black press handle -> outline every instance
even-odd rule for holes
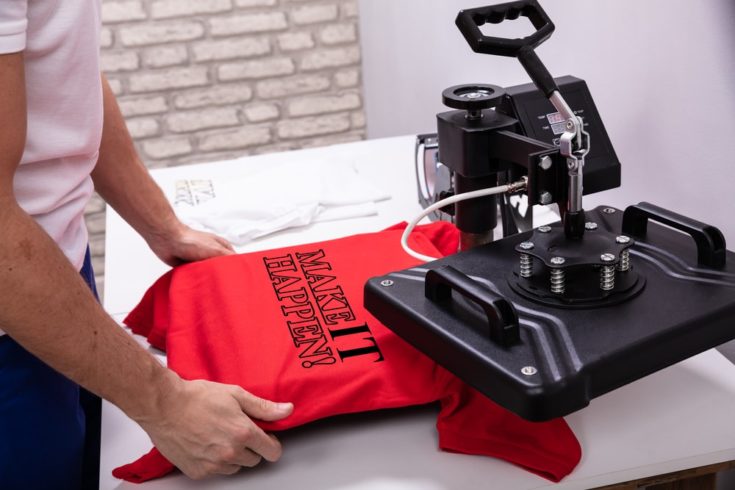
[[[642,238],[646,235],[649,219],[671,227],[690,235],[696,243],[698,260],[699,265],[714,268],[724,268],[726,261],[726,244],[725,239],[721,231],[715,227],[681,215],[646,202],[642,202],[636,205],[629,206],[625,211],[623,217],[622,232],[631,236]]]
[[[456,24],[474,52],[500,56],[517,57],[538,88],[548,97],[558,88],[553,78],[536,54],[534,50],[551,36],[555,29],[554,24],[536,0],[521,0],[497,5],[476,8],[460,11],[456,20]],[[498,24],[506,20],[515,20],[520,16],[527,17],[536,29],[535,33],[521,39],[510,39],[486,36],[481,31],[479,27],[487,23]]]
[[[489,328],[489,337],[500,345],[507,346],[517,342],[520,338],[517,313],[512,303],[501,297],[485,286],[469,277],[453,267],[449,266],[445,266],[427,271],[425,282],[425,297],[434,302],[450,301],[453,289],[481,307],[487,316]]]

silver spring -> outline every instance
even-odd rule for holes
[[[625,272],[629,270],[630,268],[630,254],[629,250],[625,250],[621,253],[620,260],[620,261],[617,268],[618,271]]]
[[[565,291],[565,270],[557,268],[553,268],[550,272],[551,284],[551,292],[555,294],[563,294]]]
[[[603,291],[609,291],[614,289],[615,283],[615,265],[610,265],[608,266],[602,266],[601,270],[600,281],[600,286]]]
[[[532,276],[533,262],[532,257],[528,254],[520,254],[520,276],[524,278],[528,278]]]

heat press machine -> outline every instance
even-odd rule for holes
[[[484,83],[451,87],[443,92],[443,103],[453,110],[437,114],[438,134],[420,136],[417,147],[419,200],[434,219],[451,219],[462,233],[459,253],[369,280],[365,286],[365,306],[379,321],[495,402],[528,420],[541,421],[569,414],[588,405],[591,399],[708,349],[735,338],[735,255],[726,249],[724,237],[717,228],[643,201],[622,210],[607,206],[585,211],[582,196],[620,186],[620,165],[585,81],[570,76],[554,79],[534,51],[556,28],[536,0],[524,0],[461,11],[455,22],[475,53],[518,58],[534,83],[505,89]],[[537,31],[521,40],[486,36],[479,27],[527,17]],[[561,221],[534,228],[530,213],[520,213],[509,196],[522,195],[529,205],[558,205]],[[492,239],[500,220],[503,238]]]

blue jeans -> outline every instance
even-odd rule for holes
[[[6,335],[0,338],[0,488],[7,490],[87,489],[97,487],[99,479],[99,440],[100,400],[39,360]],[[96,296],[96,291],[90,255],[88,249],[81,274]]]

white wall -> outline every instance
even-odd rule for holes
[[[730,249],[735,248],[735,4],[730,0],[540,0],[558,28],[553,37],[537,50],[554,76],[570,74],[586,79],[623,166],[623,187],[585,200],[587,209],[604,202],[621,208],[644,199],[717,226],[725,233]],[[443,109],[440,96],[442,89],[459,83],[482,82],[505,86],[525,83],[529,80],[516,60],[473,54],[453,23],[459,9],[491,4],[494,0],[360,0],[360,18],[369,138],[435,131],[435,114]]]

